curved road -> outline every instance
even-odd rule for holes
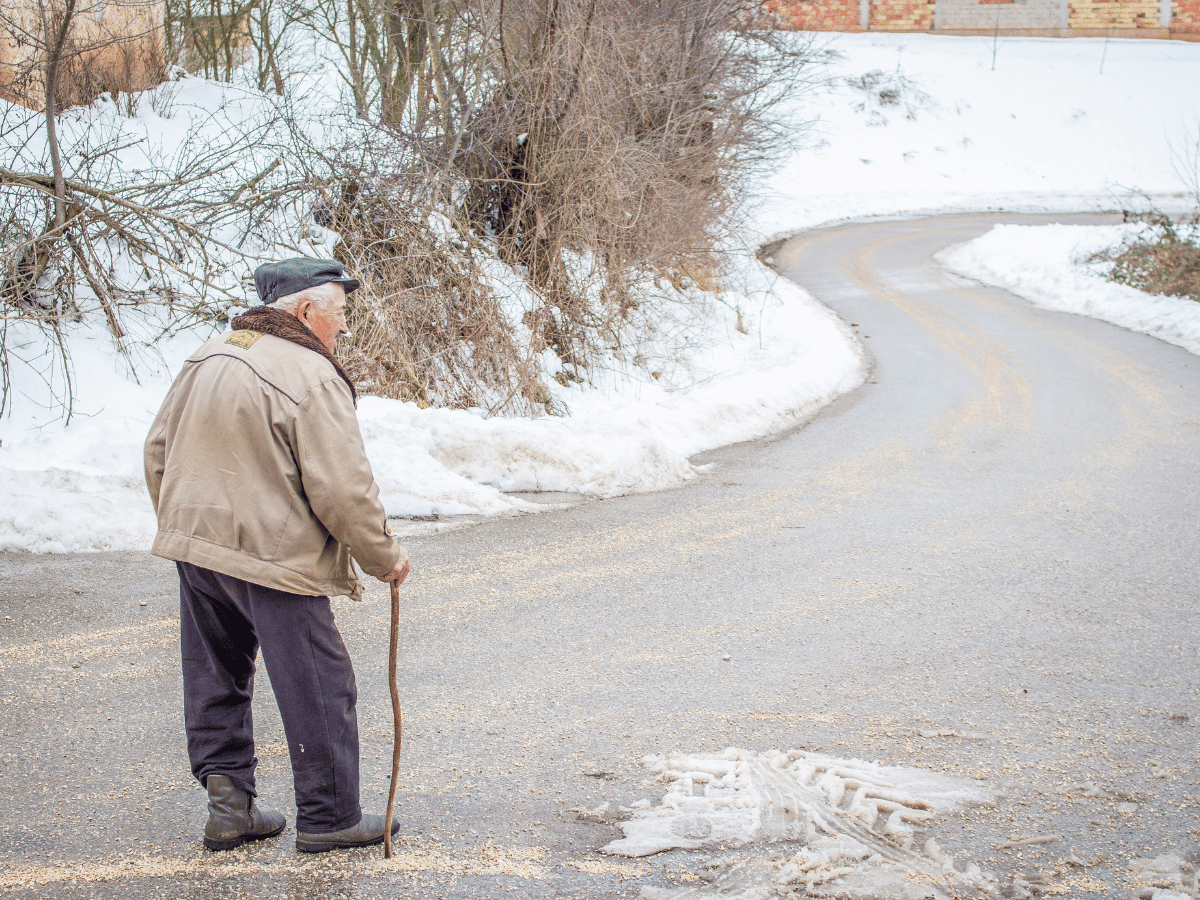
[[[1019,217],[994,215],[855,224],[806,234],[775,252],[777,264],[853,324],[873,360],[868,383],[789,434],[704,455],[713,471],[680,490],[608,501],[414,539],[401,653],[407,731],[400,789],[404,827],[399,864],[385,870],[374,851],[304,859],[286,838],[215,857],[198,848],[204,795],[188,780],[181,731],[173,568],[144,554],[56,557],[0,554],[0,890],[17,897],[636,897],[642,885],[684,884],[702,864],[784,852],[780,847],[611,861],[593,851],[618,833],[611,824],[586,824],[564,809],[661,796],[636,764],[642,754],[678,749],[798,747],[985,778],[1006,791],[1000,804],[936,822],[931,830],[944,848],[997,873],[1006,885],[1075,857],[1098,897],[1130,897],[1124,871],[1131,857],[1195,851],[1200,824],[1197,751],[1200,551],[1200,360],[1181,349],[1092,320],[1039,310],[1008,294],[949,279],[929,259],[938,249]],[[390,753],[385,682],[386,594],[376,589],[363,604],[336,604],[358,670],[367,808],[381,808]],[[256,702],[264,802],[291,802],[286,753],[264,673]],[[1059,841],[1001,851],[1007,838],[1053,834]]]

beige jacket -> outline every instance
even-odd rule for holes
[[[352,555],[366,574],[378,577],[389,572],[408,556],[386,532],[386,517],[364,448],[350,390],[325,357],[284,339],[243,329],[210,339],[186,362],[164,401],[145,445],[146,480],[160,525],[152,550],[155,555],[187,562],[264,586],[304,595],[348,595],[358,599],[362,589],[350,560]]]

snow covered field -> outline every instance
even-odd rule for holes
[[[810,98],[801,98],[790,112],[796,121],[817,119],[812,128],[795,136],[795,152],[764,185],[755,225],[764,237],[776,237],[837,220],[871,216],[1001,209],[1033,212],[1120,209],[1133,189],[1151,195],[1165,211],[1187,210],[1189,201],[1174,170],[1173,157],[1200,125],[1200,44],[1172,41],[1072,39],[1000,37],[993,66],[993,39],[915,34],[845,34],[823,39],[842,57],[831,65],[832,86]]]
[[[1131,330],[1148,334],[1200,355],[1200,303],[1186,298],[1147,294],[1125,285],[1112,283],[1102,277],[1103,264],[1086,264],[1088,256],[1117,245],[1146,226],[1132,224],[1117,226],[1027,226],[999,225],[978,239],[945,250],[937,258],[939,263],[953,272],[990,285],[1002,287],[1042,307],[1097,318]]]
[[[761,240],[846,217],[992,208],[1022,210],[1112,208],[1122,185],[1153,194],[1165,208],[1184,202],[1171,169],[1171,150],[1200,112],[1200,45],[1166,41],[1112,41],[1099,75],[1103,41],[1002,38],[993,61],[991,42],[980,38],[874,34],[822,37],[838,54],[826,86],[788,111],[796,124],[795,151],[761,187],[748,220],[747,245],[731,267],[738,282],[700,315],[679,305],[678,322],[687,339],[661,348],[661,367],[614,359],[597,369],[590,383],[554,388],[573,415],[533,420],[482,417],[469,411],[421,410],[409,404],[366,397],[359,416],[388,511],[395,516],[498,515],[536,508],[508,491],[563,491],[603,497],[676,485],[697,474],[688,458],[698,451],[783,430],[862,381],[862,356],[855,339],[837,317],[802,291],[763,270],[751,253]],[[78,384],[75,415],[65,426],[38,359],[13,367],[14,409],[0,421],[0,548],[47,552],[146,548],[153,533],[153,516],[141,479],[141,443],[172,375],[203,334],[180,335],[142,365],[135,383],[100,329],[85,321],[69,337]],[[161,140],[177,129],[144,103],[137,121]],[[180,108],[207,95],[189,80],[174,101]],[[20,357],[23,337],[11,327],[7,339]],[[88,115],[117,116],[111,104]]]

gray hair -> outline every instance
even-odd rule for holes
[[[319,309],[324,310],[328,309],[345,296],[345,292],[341,285],[335,282],[326,282],[279,298],[268,306],[294,315],[301,302],[308,300],[314,303]]]

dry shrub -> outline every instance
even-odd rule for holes
[[[567,365],[558,378],[577,378],[603,350],[636,341],[636,331],[654,319],[644,287],[648,278],[716,290],[721,286],[722,252],[745,181],[775,135],[765,112],[816,56],[808,45],[775,43],[779,36],[752,30],[747,6],[728,0],[418,0],[381,6],[377,0],[354,0],[353,5],[321,7],[324,15],[356,38],[340,46],[361,127],[334,163],[334,196],[318,210],[317,221],[342,236],[335,254],[365,282],[351,299],[352,338],[345,360],[367,391],[424,403],[515,412],[553,411],[536,359],[548,347]],[[484,255],[504,261],[532,288],[517,298],[499,297],[480,269]]]
[[[1200,302],[1200,225],[1175,223],[1165,214],[1156,213],[1146,217],[1151,227],[1115,248],[1092,255],[1087,261],[1109,264],[1106,274],[1108,280],[1124,284],[1149,293],[1185,297]]]
[[[565,361],[578,363],[588,356],[587,337],[609,332],[638,301],[630,287],[647,271],[676,272],[710,284],[721,265],[713,256],[728,228],[748,168],[769,143],[770,129],[764,113],[774,90],[782,91],[807,60],[783,53],[763,34],[749,31],[746,6],[727,0],[509,0],[501,5],[496,37],[499,54],[496,88],[472,122],[455,165],[470,181],[463,212],[478,231],[495,237],[502,258],[523,268],[545,304],[530,314],[529,324]],[[571,259],[591,264],[583,277]]]
[[[1190,217],[1174,219],[1158,209],[1148,194],[1136,191],[1145,211],[1124,210],[1124,222],[1143,222],[1150,226],[1116,248],[1092,256],[1087,261],[1107,264],[1106,278],[1150,293],[1184,297],[1200,302],[1200,118],[1183,135],[1170,144],[1173,172],[1195,205]]]
[[[482,407],[493,413],[555,412],[532,352],[519,341],[493,284],[485,278],[477,260],[481,251],[443,215],[422,213],[411,197],[416,183],[400,178],[369,178],[361,171],[344,175],[337,197],[319,208],[316,221],[342,235],[334,254],[363,285],[348,301],[348,323],[352,336],[341,344],[340,356],[352,378],[370,394],[415,401],[419,406]]]

